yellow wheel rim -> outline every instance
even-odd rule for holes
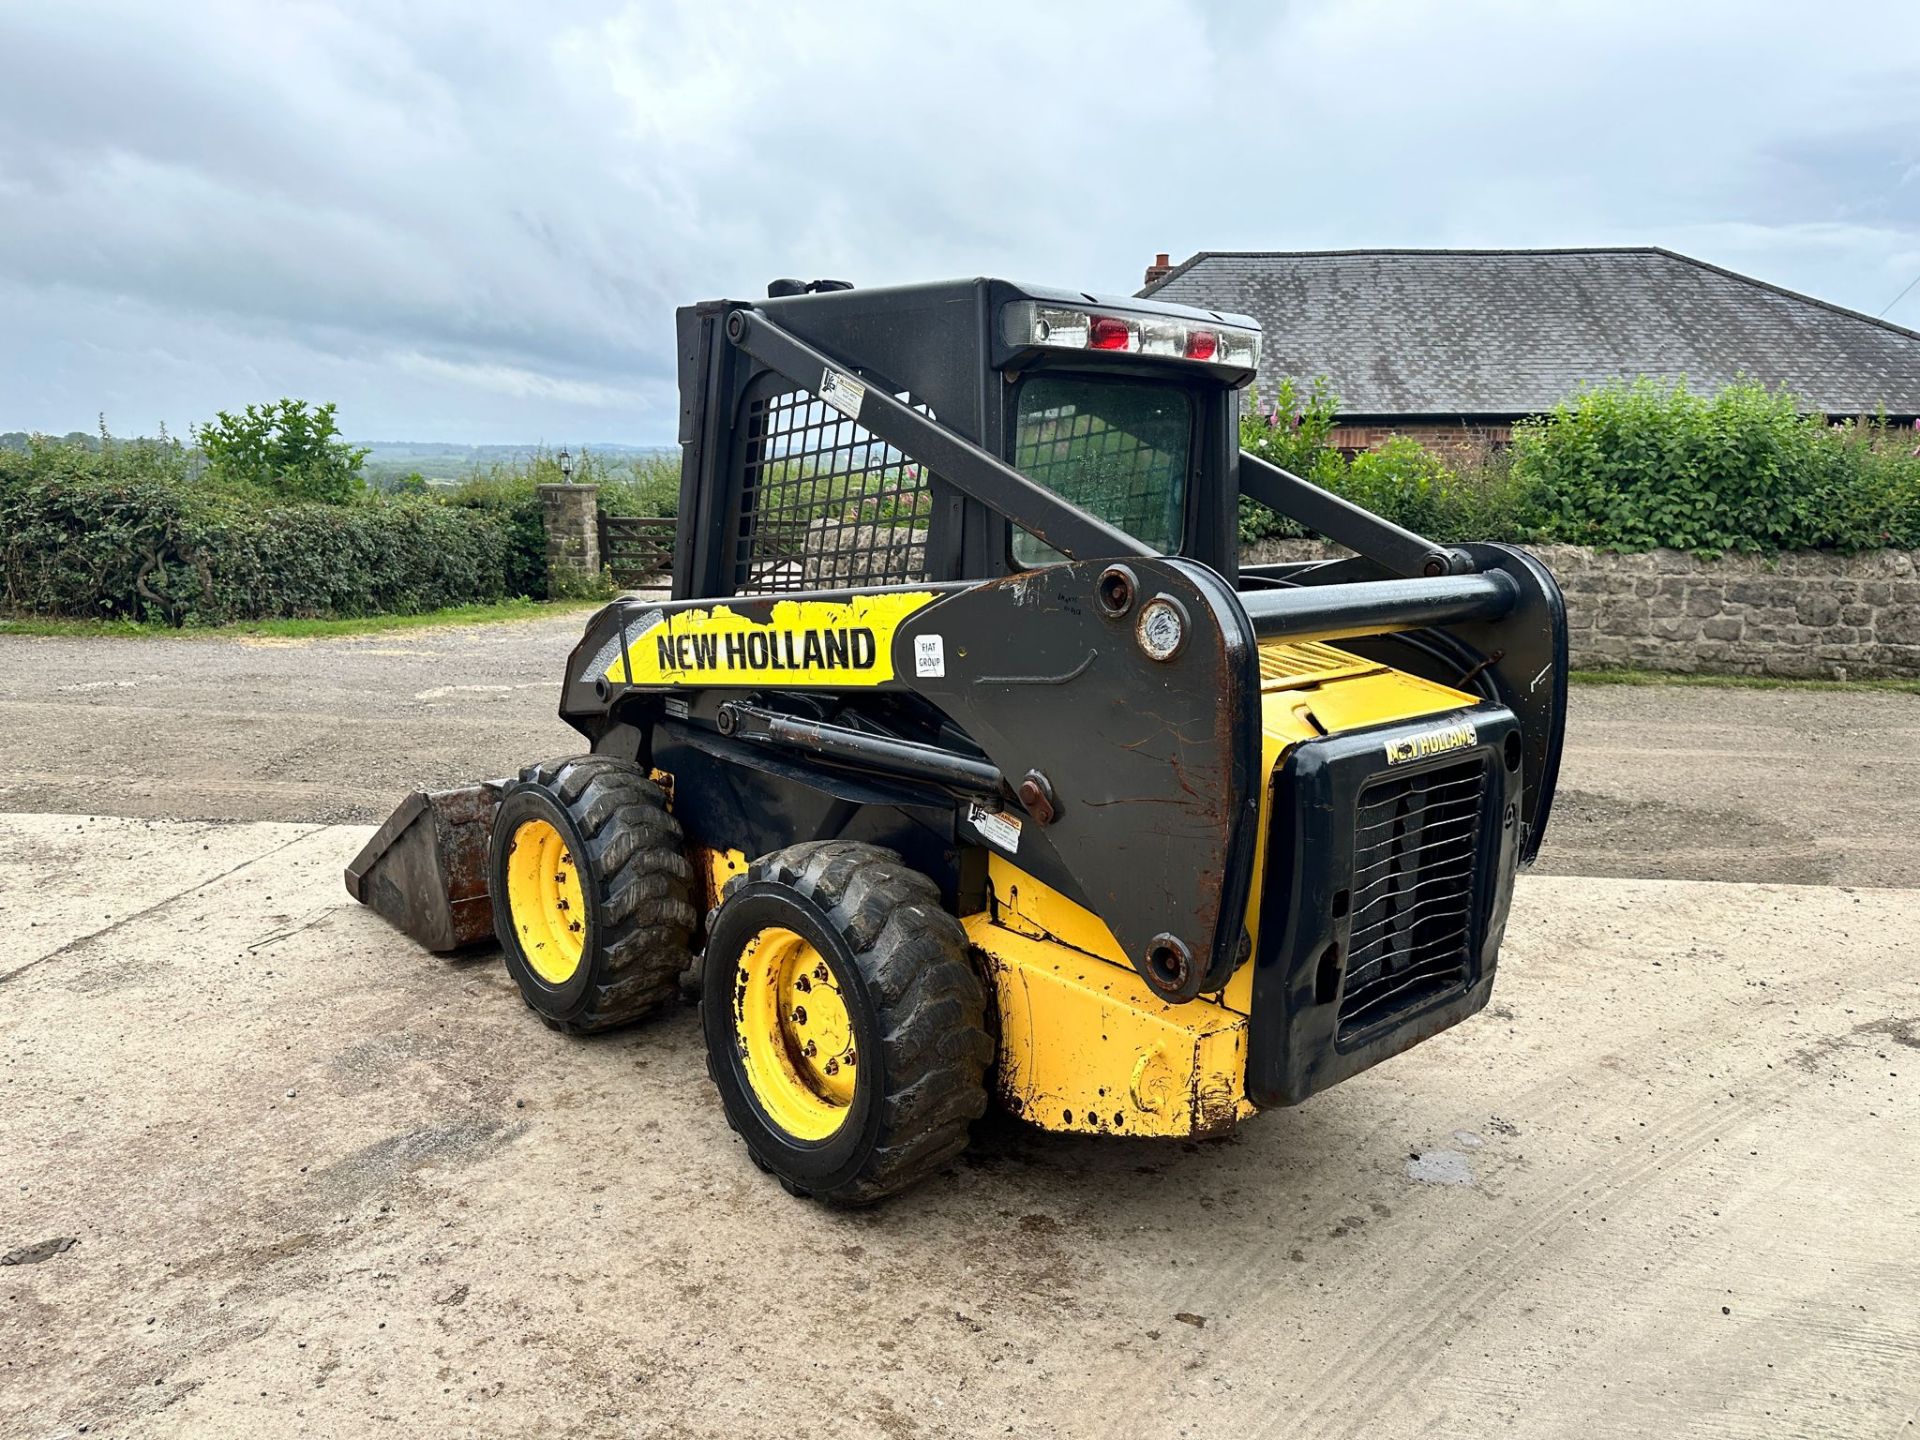
[[[543,819],[523,821],[510,836],[507,863],[507,905],[524,957],[540,979],[555,986],[566,983],[578,970],[586,938],[587,913],[573,855],[559,829]]]
[[[857,1057],[851,1022],[836,975],[819,951],[797,933],[781,927],[760,931],[744,949],[737,963],[734,1005],[735,1039],[752,1091],[769,1119],[795,1139],[817,1141],[833,1135],[845,1120],[855,1092]]]

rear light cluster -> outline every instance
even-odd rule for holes
[[[1112,352],[1179,359],[1252,369],[1258,366],[1260,337],[1256,330],[1222,324],[1148,315],[1111,314],[1023,301],[1008,305],[1004,313],[1004,338],[1009,345]]]

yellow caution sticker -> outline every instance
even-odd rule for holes
[[[778,601],[764,620],[745,615],[725,604],[673,612],[656,612],[627,633],[626,658],[616,654],[604,673],[609,682],[645,685],[776,685],[787,688],[873,686],[895,679],[891,645],[899,624],[937,598],[933,591],[914,591],[855,596],[846,601]]]
[[[1385,756],[1391,766],[1474,746],[1477,740],[1477,732],[1472,722],[1463,720],[1452,725],[1419,732],[1387,741],[1384,746]]]

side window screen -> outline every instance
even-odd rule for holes
[[[734,555],[735,594],[756,594],[872,586],[925,580],[930,495],[928,474],[918,464],[808,393],[797,391],[752,401],[748,408],[742,507]],[[930,415],[926,407],[902,395],[909,404]]]
[[[1026,381],[1018,394],[1015,468],[1070,501],[1165,554],[1177,553],[1183,544],[1193,404],[1185,391],[1151,383],[1040,376]],[[1012,543],[1016,563],[1027,566],[1052,563],[1064,557],[1028,532],[1016,530]]]

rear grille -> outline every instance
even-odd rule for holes
[[[1357,805],[1350,934],[1336,1042],[1347,1042],[1384,1020],[1462,986],[1469,979],[1478,849],[1486,789],[1486,767],[1478,758],[1472,762],[1373,782],[1362,791]]]

